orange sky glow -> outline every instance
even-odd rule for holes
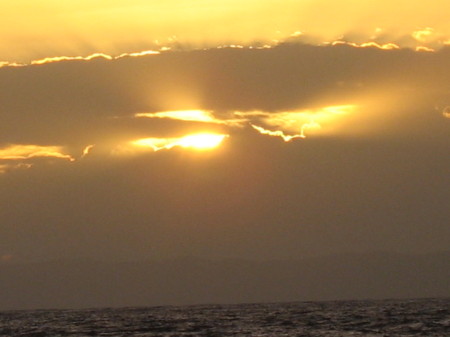
[[[276,260],[373,252],[426,253],[449,250],[450,244],[450,177],[450,1],[334,0],[9,0],[1,2],[0,21],[0,265],[43,260],[90,258],[104,261],[157,260],[182,256]],[[109,304],[92,302],[92,308]]]
[[[243,2],[235,0],[192,1],[180,0],[151,1],[135,0],[130,1],[118,0],[63,2],[55,0],[44,0],[34,3],[25,0],[9,1],[2,5],[2,24],[5,28],[0,31],[0,61],[25,62],[53,57],[75,57],[86,56],[96,53],[104,53],[112,56],[149,50],[214,47],[233,44],[254,45],[274,44],[291,39],[296,39],[317,44],[342,40],[359,45],[370,43],[391,48],[395,46],[415,48],[421,46],[435,49],[450,43],[450,25],[446,14],[450,10],[449,3],[436,0],[424,2],[373,0],[366,1],[348,0],[337,1],[325,0],[282,0],[252,0]]]

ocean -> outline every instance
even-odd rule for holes
[[[77,310],[44,310],[6,311],[0,312],[0,336],[42,337],[47,336],[162,336],[166,337],[185,336],[213,336],[217,337],[234,336],[294,336],[298,337],[315,336],[369,336],[373,337],[378,336],[435,336],[446,337],[450,336],[450,299],[418,299],[412,300],[347,301],[278,303],[221,305],[139,307],[91,309]]]

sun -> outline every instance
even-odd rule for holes
[[[197,150],[208,150],[213,149],[219,146],[222,142],[226,136],[222,134],[202,133],[194,134],[183,137],[178,140],[177,145],[184,148],[189,148]]]
[[[153,149],[154,151],[167,150],[177,147],[202,151],[216,149],[228,135],[224,134],[206,133],[197,133],[195,134],[190,134],[182,137],[172,138],[149,138],[139,139],[131,142],[132,146],[144,149],[149,148]]]

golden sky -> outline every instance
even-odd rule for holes
[[[449,216],[450,72],[450,3],[446,1],[276,0],[175,0],[155,1],[119,0],[46,1],[2,1],[0,20],[0,206],[0,256],[8,256],[8,262],[53,258],[92,257],[112,260],[168,257],[186,255],[272,259],[379,250],[422,253],[450,248]]]
[[[424,1],[326,0],[249,0],[244,1],[230,0],[225,1],[177,0],[122,0],[72,1],[44,0],[36,2],[26,0],[2,1],[0,41],[0,61],[25,61],[52,56],[84,56],[98,52],[117,55],[122,53],[168,47],[198,48],[229,44],[271,44],[286,40],[300,32],[307,36],[306,40],[321,43],[344,38],[352,42],[360,43],[374,40],[383,43],[391,42],[410,47],[420,44],[437,47],[450,42],[450,24],[448,18],[450,4],[438,0]]]

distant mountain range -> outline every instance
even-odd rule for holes
[[[0,263],[0,310],[51,308],[77,308],[131,306],[178,305],[190,304],[299,301],[357,299],[411,298],[426,297],[450,297],[450,252],[425,255],[370,254],[329,256],[299,260],[255,261],[236,259],[211,260],[196,258],[182,258],[157,262],[153,261],[110,263],[87,260],[57,261],[22,264]]]

